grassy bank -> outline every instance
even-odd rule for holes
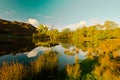
[[[13,62],[9,63],[4,62],[1,68],[0,69],[0,80],[36,80],[43,79],[41,80],[45,79],[54,78],[56,77],[54,76],[57,70],[56,71],[57,67],[57,57],[56,53],[52,52],[46,52],[41,56],[37,58],[39,59],[35,59],[37,60],[31,62],[31,64],[30,62],[31,66],[24,66],[24,65],[17,62]]]
[[[120,61],[119,59],[120,57],[115,58],[111,58],[111,57],[107,55],[103,56],[88,58],[84,60],[79,63],[77,62],[79,62],[78,58],[75,58],[75,64],[69,65],[71,64],[67,64],[65,68],[63,70],[59,70],[58,72],[58,57],[56,53],[57,52],[51,52],[46,51],[43,55],[39,56],[36,60],[30,62],[30,66],[26,66],[22,64],[17,62],[13,62],[9,63],[4,62],[1,68],[0,69],[0,80],[120,80]],[[107,76],[108,74],[109,76],[109,77]]]

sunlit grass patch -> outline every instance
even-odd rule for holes
[[[70,80],[79,80],[81,75],[80,72],[81,74],[80,65],[81,64],[75,63],[75,65],[70,65],[68,64],[66,68],[67,75],[69,79]]]
[[[24,66],[21,64],[17,62],[7,63],[5,61],[0,69],[0,80],[22,80],[26,78],[27,78],[27,74],[29,70],[28,69],[26,70],[25,66]]]
[[[48,51],[46,52],[42,55],[37,58],[39,59],[35,59],[37,60],[31,62],[31,67],[32,73],[33,75],[38,77],[40,75],[45,73],[48,74],[47,72],[55,72],[53,71],[57,69],[57,65],[58,59],[57,54],[54,52],[50,52]]]
[[[100,57],[99,60],[99,65],[96,65],[95,69],[94,70],[95,75],[99,76],[97,77],[100,78],[103,80],[120,80],[120,65],[119,61],[115,61],[114,59],[110,59],[110,57],[108,56],[102,56],[104,57]]]

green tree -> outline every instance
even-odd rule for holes
[[[64,39],[66,39],[70,38],[71,34],[71,30],[68,28],[64,28],[66,29],[63,29],[61,33],[61,37]]]
[[[48,26],[41,24],[37,27],[36,32],[37,30],[39,34],[46,34],[46,33],[48,30]]]
[[[51,42],[55,42],[57,40],[58,34],[58,30],[56,29],[53,29],[49,30],[47,34],[49,35]]]

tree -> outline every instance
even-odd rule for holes
[[[56,38],[57,40],[58,34],[58,30],[56,29],[52,29],[48,31],[48,34],[50,38],[51,42],[55,42]]]
[[[106,29],[114,29],[118,27],[118,24],[112,21],[105,21],[104,26]]]
[[[47,30],[48,32],[48,27],[45,25],[41,24],[37,27],[36,32],[37,30],[39,34],[46,34]]]
[[[70,31],[71,32],[69,28],[64,28],[66,29],[63,29],[61,33],[62,35],[61,34],[62,38],[67,39],[68,39],[70,35]]]

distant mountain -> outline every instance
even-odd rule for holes
[[[36,33],[36,28],[30,24],[22,22],[14,21],[9,21],[1,19],[0,20],[0,35],[6,34],[11,35],[19,35],[23,36],[21,35],[26,36],[31,36],[35,31]]]

